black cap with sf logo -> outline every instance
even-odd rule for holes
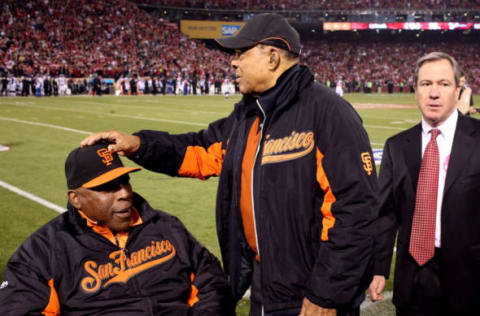
[[[67,181],[67,185],[68,189],[75,189],[80,187],[89,188],[93,188],[102,185],[120,177],[128,173],[140,170],[142,169],[138,167],[125,167],[116,153],[112,154],[108,149],[108,144],[96,144],[98,145],[89,146],[81,148],[77,148],[70,153],[67,158],[65,164],[65,173]]]
[[[263,44],[281,48],[297,55],[300,55],[301,46],[300,37],[295,28],[293,28],[286,18],[278,14],[264,13],[252,17],[234,36],[214,39],[222,46],[227,49],[243,49],[252,47],[258,44]]]

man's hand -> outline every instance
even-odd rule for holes
[[[336,309],[329,309],[321,307],[313,303],[307,298],[305,297],[303,301],[302,308],[299,316],[336,316],[337,314]]]
[[[378,301],[383,300],[384,296],[380,293],[384,290],[386,281],[384,276],[376,275],[375,275],[368,289],[368,295],[371,301],[374,302]]]
[[[81,147],[89,146],[99,142],[103,140],[109,142],[108,149],[111,153],[116,153],[127,156],[135,153],[140,147],[141,142],[139,137],[114,130],[112,131],[106,131],[93,134],[85,138],[81,143]]]

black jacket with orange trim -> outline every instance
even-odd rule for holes
[[[228,308],[228,287],[218,259],[194,238],[177,218],[162,212],[153,210],[143,198],[135,193],[134,204],[144,223],[131,227],[125,248],[121,249],[110,241],[87,227],[86,222],[70,204],[68,211],[49,222],[28,238],[9,260],[0,291],[0,315],[169,315],[189,316],[196,315],[232,315]]]
[[[260,259],[263,304],[266,311],[301,306],[304,296],[322,307],[335,308],[358,306],[363,299],[363,294],[371,279],[373,235],[373,223],[377,201],[377,179],[368,136],[358,115],[350,104],[323,85],[314,83],[312,74],[306,67],[296,65],[282,74],[275,86],[257,98],[246,94],[228,117],[212,123],[204,130],[194,133],[171,135],[165,132],[144,130],[136,133],[141,139],[141,146],[138,152],[129,158],[148,169],[174,176],[205,178],[220,175],[216,209],[217,231],[226,273],[235,299],[240,299],[250,284],[254,256],[245,239],[240,211],[241,172],[242,160],[249,130],[256,116],[261,117],[260,130],[262,134],[253,171],[253,204],[256,236]]]

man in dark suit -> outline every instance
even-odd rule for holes
[[[460,72],[457,62],[447,54],[435,52],[418,59],[415,74],[415,97],[422,115],[422,123],[388,139],[385,146],[379,179],[380,185],[380,203],[375,250],[375,276],[368,291],[371,301],[381,300],[386,278],[389,274],[395,238],[398,232],[394,281],[393,301],[399,316],[479,315],[480,289],[480,208],[478,200],[480,193],[480,121],[462,115],[455,109],[458,96]]]

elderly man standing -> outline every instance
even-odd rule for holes
[[[116,131],[102,132],[89,136],[81,143],[84,147],[103,139],[109,141],[110,150],[123,153],[139,164],[151,170],[174,176],[204,178],[220,176],[217,199],[217,229],[224,265],[235,299],[239,300],[251,284],[251,315],[358,315],[363,293],[371,279],[370,273],[373,244],[372,222],[375,212],[377,182],[368,137],[357,114],[351,105],[324,86],[314,83],[313,76],[309,69],[299,65],[300,39],[296,30],[281,16],[274,14],[262,14],[251,18],[235,37],[218,39],[218,43],[225,48],[234,51],[232,65],[236,70],[236,80],[243,97],[229,116],[210,124],[208,128],[196,133],[173,135],[163,132],[146,130],[130,135]]]
[[[385,285],[385,279],[389,274],[395,240],[398,231],[393,300],[399,316],[464,316],[479,315],[480,287],[480,209],[478,203],[480,188],[480,122],[459,113],[456,106],[459,90],[460,69],[454,58],[442,52],[434,52],[420,58],[417,62],[415,73],[415,97],[422,116],[421,123],[388,139],[385,145],[379,180],[380,184],[380,215],[378,223],[378,237],[376,241],[375,277],[369,288],[370,298],[374,301],[383,299],[381,293]]]

